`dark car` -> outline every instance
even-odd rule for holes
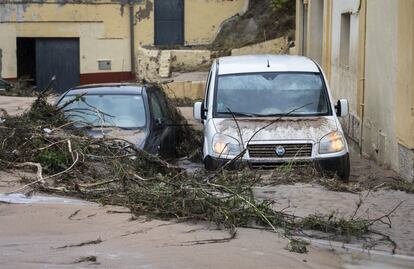
[[[98,138],[106,137],[126,140],[131,143],[137,148],[142,149],[150,153],[165,156],[173,156],[180,136],[173,120],[174,113],[168,104],[168,100],[162,90],[157,85],[146,86],[135,84],[97,84],[73,88],[62,95],[58,100],[57,105],[64,108],[63,109],[70,120],[75,121],[74,126],[85,129],[88,135]]]
[[[12,86],[12,84],[7,81],[6,81],[2,79],[0,79],[0,90],[9,90]]]

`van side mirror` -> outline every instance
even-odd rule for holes
[[[204,107],[202,102],[195,102],[194,104],[193,111],[193,115],[195,120],[200,120],[205,119],[205,112]]]
[[[340,99],[339,101],[338,99],[337,105],[335,107],[336,111],[336,115],[340,117],[344,117],[348,115],[349,113],[349,107],[348,100],[344,99]]]

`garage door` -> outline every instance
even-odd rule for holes
[[[45,89],[48,85],[52,77],[55,76],[56,80],[52,87],[59,92],[63,92],[72,87],[79,85],[80,77],[80,69],[79,38],[43,38],[41,39],[36,39],[36,74],[37,86],[39,90]]]
[[[184,45],[184,0],[155,0],[155,45]]]

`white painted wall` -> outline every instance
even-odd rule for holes
[[[395,130],[395,93],[397,69],[398,11],[398,3],[388,0],[369,0],[367,8],[367,29],[366,44],[367,48],[366,55],[366,65],[365,116],[363,150],[371,155],[381,163],[398,171],[398,148]]]
[[[331,78],[331,87],[333,94],[336,99],[345,98],[349,101],[351,114],[352,113],[356,115],[358,106],[357,101],[358,70],[358,54],[359,32],[359,16],[358,11],[360,0],[335,0],[333,3],[332,26],[332,37]],[[351,15],[350,38],[350,51],[349,66],[344,66],[340,64],[340,46],[341,24],[341,15],[347,12],[354,13]]]
[[[309,18],[308,28],[307,45],[307,50],[306,55],[316,61],[322,66],[323,44],[323,35],[324,31],[323,27],[324,13],[324,0],[311,0],[309,6],[309,11],[312,15]]]

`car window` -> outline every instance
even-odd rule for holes
[[[69,102],[72,102],[64,108],[64,110],[69,119],[77,122],[75,126],[113,126],[123,128],[141,128],[146,126],[146,114],[143,99],[141,95],[87,95],[79,97],[69,95],[64,97],[57,106],[63,106]]]
[[[267,73],[241,74],[219,76],[217,88],[216,105],[216,113],[225,115],[230,111],[248,114],[253,114],[257,116],[280,115],[286,114],[306,116],[307,115],[325,115],[329,114],[329,107],[328,96],[323,81],[323,79],[319,73],[280,73]]]
[[[168,102],[164,93],[161,89],[157,89],[155,92],[162,110],[164,117],[169,118],[170,116],[170,110],[168,106]]]
[[[154,118],[164,118],[164,112],[156,94],[152,93],[150,95],[150,102],[153,115]]]

